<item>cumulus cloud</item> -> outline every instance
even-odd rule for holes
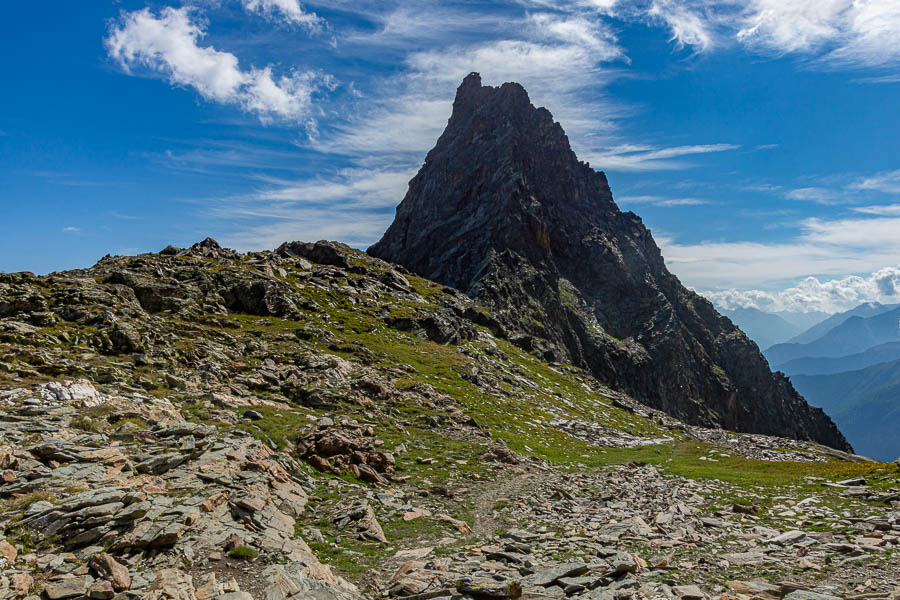
[[[193,88],[205,99],[225,104],[234,104],[247,112],[256,114],[264,123],[276,118],[303,123],[310,116],[313,95],[323,89],[333,89],[335,83],[332,77],[311,71],[303,72],[295,71],[279,77],[274,76],[270,66],[241,70],[237,56],[233,54],[197,44],[206,33],[200,23],[193,20],[190,7],[177,8],[165,7],[156,15],[148,8],[124,14],[119,22],[113,25],[106,40],[106,46],[110,57],[116,61],[128,72],[141,68],[160,74],[172,83]]]
[[[806,277],[794,286],[780,291],[771,292],[759,290],[740,290],[706,291],[701,293],[723,309],[754,308],[769,312],[785,311],[802,312],[820,311],[832,313],[848,310],[862,303],[869,302],[894,303],[900,302],[900,267],[885,267],[865,277],[851,276],[839,279],[821,280],[815,277]]]
[[[298,0],[241,0],[246,11],[261,14],[271,19],[280,18],[292,24],[303,26],[312,29],[318,29],[324,21],[314,13],[306,12]]]

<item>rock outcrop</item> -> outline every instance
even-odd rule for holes
[[[497,333],[549,360],[567,359],[590,370],[602,381],[687,422],[816,441],[838,449],[850,449],[846,440],[825,413],[806,404],[783,375],[772,372],[756,345],[728,319],[718,314],[710,302],[685,288],[667,269],[650,232],[636,214],[618,210],[605,175],[577,159],[561,126],[545,108],[535,108],[521,85],[483,86],[479,74],[472,73],[459,87],[448,126],[412,182],[390,228],[368,253],[399,264],[425,277],[463,291],[490,309],[493,319],[483,322]]]

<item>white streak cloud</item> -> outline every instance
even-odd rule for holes
[[[685,168],[689,166],[682,161],[673,161],[669,159],[686,156],[721,152],[739,149],[739,145],[719,143],[721,144],[690,145],[662,148],[650,146],[629,144],[585,156],[594,166],[600,169],[614,171],[639,171],[677,169]]]
[[[615,200],[620,206],[632,204],[645,204],[660,207],[668,207],[693,206],[709,204],[709,200],[688,197],[686,198],[669,198],[661,196],[649,195],[643,195],[641,196],[624,196],[616,197]]]

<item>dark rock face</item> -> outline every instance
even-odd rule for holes
[[[666,268],[660,251],[637,215],[617,209],[605,176],[577,159],[562,128],[545,108],[534,108],[522,86],[510,82],[498,88],[482,86],[480,76],[473,73],[460,85],[449,124],[413,181],[392,225],[368,253],[399,264],[427,278],[458,288],[491,308],[498,320],[484,325],[549,359],[566,358],[589,369],[602,380],[631,394],[647,404],[692,423],[719,426],[734,430],[814,440],[839,449],[850,448],[838,429],[822,411],[808,406],[782,374],[772,372],[757,347],[728,319],[718,314],[709,302],[685,288]]]

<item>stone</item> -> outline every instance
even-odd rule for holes
[[[818,593],[804,590],[796,590],[784,596],[782,600],[841,600],[840,597],[831,595]]]
[[[456,589],[459,593],[468,595],[478,599],[516,599],[522,597],[522,587],[520,583],[516,581],[506,581],[482,580],[467,578],[462,578],[457,583]]]
[[[583,562],[569,562],[534,574],[526,578],[527,583],[532,586],[547,587],[552,585],[562,578],[579,576],[585,574],[588,570],[588,565]]]
[[[707,596],[697,585],[685,585],[683,586],[674,586],[673,591],[681,600],[705,600]]]
[[[93,556],[90,561],[90,566],[100,577],[109,581],[116,592],[121,592],[130,589],[131,583],[131,579],[129,569],[117,561],[110,555],[106,553],[101,553]]]
[[[766,543],[780,545],[791,545],[802,541],[807,537],[805,533],[799,530],[792,530],[767,540]]]
[[[96,581],[89,587],[87,595],[90,599],[105,600],[109,600],[115,597],[115,591],[112,585],[109,581],[102,580],[100,581]]]
[[[18,555],[18,552],[15,547],[11,545],[8,541],[2,540],[0,543],[0,556],[4,557],[10,564],[14,563]]]
[[[51,581],[46,584],[44,588],[44,594],[47,600],[65,600],[71,598],[75,598],[84,596],[89,585],[89,581],[86,581],[84,577],[79,577],[69,577],[56,581]]]
[[[16,592],[16,596],[25,596],[31,589],[34,583],[34,579],[30,574],[24,573],[14,573],[9,576],[10,585],[10,589]]]

